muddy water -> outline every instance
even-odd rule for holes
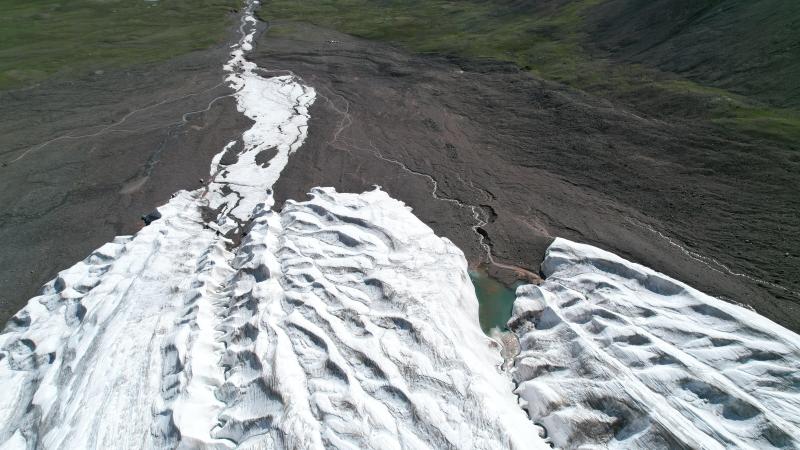
[[[474,286],[479,303],[479,318],[481,327],[485,333],[489,333],[491,329],[497,328],[502,331],[507,329],[506,323],[510,319],[517,285],[509,287],[489,276],[485,269],[480,268],[470,270],[470,276]]]

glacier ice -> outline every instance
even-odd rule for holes
[[[519,287],[510,326],[520,339],[521,353],[516,357],[512,372],[522,404],[532,419],[543,424],[556,446],[575,449],[584,445],[612,448],[798,448],[800,444],[800,336],[747,309],[718,300],[652,270],[596,248],[558,238],[549,248],[542,268],[546,279],[542,285]]]
[[[517,405],[510,379],[496,369],[502,362],[495,344],[479,330],[476,300],[462,252],[416,219],[408,208],[378,189],[361,194],[345,194],[318,188],[307,202],[288,203],[281,213],[257,206],[248,235],[234,251],[227,250],[227,240],[203,225],[198,205],[202,192],[181,192],[161,209],[163,217],[132,237],[120,237],[58,276],[12,320],[1,339],[0,381],[5,391],[0,402],[0,442],[18,442],[41,448],[160,448],[164,447],[251,448],[546,448],[535,427]]]
[[[282,211],[273,211],[271,188],[287,161],[305,139],[315,91],[292,76],[268,77],[244,55],[253,47],[256,0],[247,3],[226,70],[239,110],[253,121],[252,127],[213,159],[209,185],[191,192],[180,191],[158,210],[162,217],[133,236],[119,236],[52,280],[12,318],[0,337],[0,449],[64,448],[423,449],[431,448],[530,449],[549,448],[534,421],[545,425],[551,442],[566,448],[656,448],[797,447],[800,440],[800,339],[754,312],[716,300],[667,277],[592,247],[557,239],[547,251],[544,284],[519,288],[510,327],[519,339],[504,347],[508,372],[501,372],[500,344],[480,332],[475,295],[462,251],[418,220],[405,205],[378,189],[359,194],[339,193],[330,188],[315,188],[306,202],[286,202]]]

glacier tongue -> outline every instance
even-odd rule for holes
[[[57,276],[10,321],[0,338],[0,449],[15,448],[206,448],[297,449],[548,448],[518,405],[509,378],[496,369],[501,363],[496,343],[482,334],[478,324],[477,303],[462,254],[450,241],[437,237],[404,206],[378,189],[362,194],[341,194],[329,189],[315,189],[311,201],[287,204],[281,213],[272,211],[271,188],[289,158],[305,139],[314,90],[290,76],[264,78],[257,66],[245,58],[255,34],[254,1],[249,1],[242,17],[239,39],[225,68],[240,111],[253,120],[252,128],[213,159],[209,184],[201,190],[178,193],[160,209],[161,217],[135,235],[119,237]]]
[[[543,269],[546,279],[542,285],[519,287],[510,326],[520,339],[521,351],[514,362],[513,377],[519,385],[516,390],[531,418],[544,424],[555,444],[569,449],[591,444],[614,448],[800,448],[800,337],[752,311],[713,298],[659,273],[596,248],[557,238],[548,250]]]
[[[222,359],[227,378],[219,392],[226,405],[214,434],[244,445],[268,443],[287,448],[537,448],[536,430],[517,406],[510,381],[495,369],[501,362],[496,347],[481,333],[477,319],[477,301],[467,274],[465,257],[450,241],[435,236],[429,228],[416,219],[404,205],[378,190],[358,195],[337,193],[331,189],[315,189],[311,201],[287,204],[281,214],[262,210],[233,262],[237,272],[228,290],[229,301],[223,326],[228,347]]]
[[[234,253],[226,249],[227,241],[201,222],[201,192],[180,193],[162,209],[162,218],[132,237],[120,237],[61,274],[15,316],[1,338],[0,380],[5,391],[0,401],[0,442],[47,448],[161,448],[165,447],[252,448],[547,448],[515,400],[510,379],[496,370],[501,361],[495,344],[480,332],[476,301],[463,254],[450,241],[437,237],[402,204],[378,189],[357,195],[316,188],[309,202],[289,203],[280,214],[263,207],[256,208],[249,233]]]

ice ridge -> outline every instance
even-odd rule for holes
[[[662,274],[599,249],[558,238],[549,248],[542,268],[547,280],[540,286],[519,287],[510,326],[520,339],[521,352],[514,361],[513,377],[518,386],[516,390],[531,419],[544,424],[554,444],[564,448],[580,448],[584,445],[623,449],[684,448],[800,448],[800,336],[747,309],[713,298]]]

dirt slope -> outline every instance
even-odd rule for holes
[[[666,273],[714,295],[755,306],[758,311],[793,329],[800,329],[797,289],[798,243],[785,237],[799,232],[796,170],[798,162],[780,148],[719,134],[718,130],[695,123],[654,119],[594,97],[534,78],[510,64],[411,55],[395,48],[307,25],[278,23],[259,43],[254,57],[260,66],[290,69],[318,90],[318,99],[313,108],[309,140],[292,159],[276,187],[277,199],[301,198],[311,185],[335,186],[338,190],[357,191],[378,183],[393,196],[407,202],[423,220],[464,249],[475,265],[483,258],[470,209],[431,196],[434,178],[437,183],[436,196],[479,207],[489,222],[483,229],[498,260],[536,271],[551,237],[560,236],[597,245]],[[744,276],[729,275],[728,269]]]

